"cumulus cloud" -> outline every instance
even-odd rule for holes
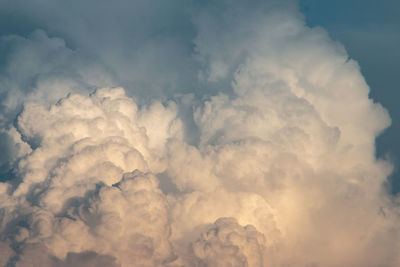
[[[126,265],[133,261],[147,266],[169,257],[170,252],[168,239],[169,233],[168,215],[165,198],[158,187],[158,179],[153,175],[164,171],[163,146],[167,139],[173,137],[179,139],[180,129],[175,107],[171,104],[166,106],[156,102],[146,109],[139,110],[133,100],[127,97],[122,88],[98,90],[88,97],[72,93],[49,108],[36,104],[27,104],[18,118],[16,126],[21,136],[20,142],[28,144],[32,149],[18,163],[18,179],[8,184],[2,184],[3,188],[12,192],[7,199],[10,203],[18,201],[24,209],[7,210],[2,219],[2,225],[6,228],[5,232],[16,232],[11,243],[15,246],[21,247],[22,261],[30,255],[45,253],[29,247],[29,244],[36,244],[50,255],[63,259],[70,253],[80,253],[86,251],[110,255],[117,258],[119,263]],[[120,248],[126,251],[114,251],[117,243],[121,244]],[[159,122],[159,113],[165,115],[162,123]],[[141,121],[148,127],[142,126]]]
[[[106,2],[100,1],[93,10],[81,9],[84,4],[55,6],[43,0],[40,9],[31,12],[29,18],[42,28],[25,37],[7,34],[0,38],[0,48],[4,51],[0,73],[0,93],[4,96],[0,103],[1,148],[0,219],[0,264],[8,266],[368,266],[397,266],[400,262],[398,257],[399,213],[395,198],[387,194],[383,185],[392,168],[389,162],[375,158],[375,139],[390,123],[390,117],[382,106],[368,98],[369,89],[356,62],[350,59],[342,45],[331,40],[322,28],[307,28],[293,1],[254,1],[248,2],[208,1],[202,5],[189,1],[179,8],[176,0],[157,8],[144,1],[123,2],[108,10]],[[33,2],[25,6],[14,6],[15,16],[29,9]],[[153,22],[146,26],[141,19],[146,15]],[[100,20],[96,11],[112,16]],[[60,7],[70,11],[61,14]],[[13,6],[8,2],[5,11]]]
[[[265,246],[265,237],[260,233],[251,225],[243,227],[238,224],[234,218],[220,218],[215,222],[215,226],[210,228],[207,232],[203,233],[200,238],[193,245],[193,249],[195,256],[201,261],[200,266],[264,266],[265,258],[264,260]]]

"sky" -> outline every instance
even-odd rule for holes
[[[399,3],[395,1],[370,1],[264,0],[241,1],[231,0],[123,0],[119,1],[3,0],[0,7],[0,266],[201,266],[205,267],[234,266],[264,267],[269,266],[400,266],[400,230],[400,175],[397,170],[400,153],[396,74],[399,69]]]

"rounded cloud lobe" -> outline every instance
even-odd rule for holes
[[[149,49],[175,57],[171,62],[171,69],[155,64],[155,54],[144,52],[139,58],[130,54],[118,64],[119,56],[104,52],[105,47],[127,49],[119,43],[105,42],[90,54],[85,49],[93,43],[90,35],[85,43],[80,32],[67,27],[65,33],[79,48],[71,50],[62,39],[50,37],[41,29],[24,38],[16,35],[2,36],[0,48],[7,52],[0,74],[0,93],[5,96],[0,104],[1,142],[5,152],[1,158],[0,264],[8,266],[161,266],[396,266],[400,263],[398,256],[398,210],[394,197],[387,194],[383,185],[392,168],[390,163],[375,158],[375,139],[391,122],[386,110],[368,98],[369,89],[356,62],[350,60],[344,48],[330,39],[323,29],[306,27],[302,17],[290,1],[246,4],[211,1],[198,9],[194,3],[186,4],[191,25],[197,31],[194,36],[177,32],[151,39],[136,26],[136,37],[146,35],[145,44],[135,43],[137,50]],[[190,54],[186,50],[190,40],[194,47]],[[151,10],[147,5],[140,6],[145,14]],[[163,21],[177,13],[169,10]],[[136,74],[129,77],[129,66]],[[187,86],[190,79],[191,88],[174,88]]]

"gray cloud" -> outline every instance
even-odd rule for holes
[[[307,28],[294,1],[257,1],[251,2],[205,1],[201,3],[177,1],[124,1],[114,5],[105,1],[77,2],[31,1],[20,3],[5,2],[1,11],[17,18],[27,12],[26,20],[41,28],[27,35],[16,25],[15,36],[6,31],[0,41],[3,54],[0,74],[1,110],[1,147],[6,151],[1,158],[3,181],[0,185],[0,254],[4,264],[16,266],[147,266],[397,266],[400,261],[398,257],[398,207],[381,186],[393,168],[389,163],[375,158],[375,139],[390,123],[390,117],[382,106],[368,98],[369,89],[356,62],[349,59],[344,46],[331,40],[322,28]]]

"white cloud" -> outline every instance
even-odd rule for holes
[[[100,20],[91,31],[86,27],[98,19],[74,16],[75,25],[63,27],[61,22],[73,20],[64,14],[47,31],[57,31],[77,47],[70,49],[61,38],[50,38],[41,30],[26,38],[15,36],[2,37],[0,43],[9,49],[0,76],[1,92],[7,96],[2,102],[2,134],[7,152],[0,162],[11,169],[14,179],[0,183],[0,254],[4,264],[26,266],[33,263],[44,266],[207,266],[398,266],[398,209],[381,186],[391,171],[391,164],[375,158],[375,137],[391,123],[385,109],[367,97],[369,91],[356,62],[349,60],[345,48],[331,40],[323,29],[305,27],[303,19],[291,1],[262,3],[257,1],[251,3],[211,2],[196,10],[191,2],[184,14],[167,4],[165,17],[156,18],[160,11],[138,0],[134,14],[152,14],[153,24],[147,26],[137,17],[125,21],[128,3],[114,8],[122,13],[116,20]],[[177,22],[185,22],[196,31],[189,34],[181,29],[174,30]],[[127,92],[120,87],[106,87],[118,83],[128,85]],[[165,32],[160,29],[160,22],[168,21]],[[121,40],[124,30],[132,34]]]

